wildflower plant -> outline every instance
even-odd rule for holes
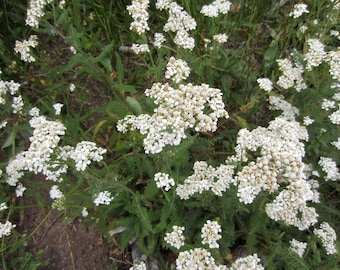
[[[31,0],[26,7],[5,1],[1,4],[0,21],[6,26],[0,33],[0,48],[9,53],[0,53],[0,145],[0,230],[2,269],[19,268],[19,263],[13,259],[25,248],[16,219],[18,214],[25,214],[24,198],[36,196],[41,188],[47,189],[48,197],[38,201],[49,213],[54,209],[69,219],[80,217],[88,224],[96,223],[108,241],[117,242],[122,251],[133,243],[145,257],[157,260],[163,269],[334,269],[339,267],[339,173],[340,74],[339,27],[340,1],[202,1],[167,0],[145,1],[41,1]],[[130,269],[148,269],[148,259],[136,260]],[[42,182],[33,181],[38,175],[44,178]],[[24,239],[30,241],[31,234]]]

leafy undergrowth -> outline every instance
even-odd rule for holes
[[[2,269],[37,269],[64,266],[56,262],[52,265],[46,248],[27,249],[43,234],[39,228],[50,228],[48,216],[52,213],[65,220],[65,235],[77,234],[78,222],[101,231],[107,250],[115,246],[119,254],[129,254],[129,264],[104,265],[113,269],[125,266],[134,269],[298,269],[336,269],[339,265],[339,242],[336,238],[340,225],[339,184],[339,136],[340,66],[339,1],[232,1],[141,1],[92,1],[42,1],[30,0],[27,6],[12,0],[0,3],[0,65],[1,69],[0,98],[0,177],[0,228]],[[40,210],[43,217],[27,236],[22,228],[22,221],[33,211]],[[76,259],[68,266],[71,270],[87,267],[75,264]],[[31,181],[37,176],[43,176],[44,181]],[[91,265],[99,259],[92,257]]]

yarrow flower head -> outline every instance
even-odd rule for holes
[[[128,129],[133,130],[139,129],[141,133],[147,135],[144,141],[144,148],[146,153],[159,153],[167,145],[179,145],[182,139],[186,138],[185,131],[190,128],[194,128],[196,132],[212,132],[216,131],[218,119],[223,117],[228,118],[228,114],[224,108],[224,103],[222,99],[222,93],[219,89],[211,88],[206,84],[199,85],[187,84],[179,84],[177,88],[173,88],[168,84],[154,83],[151,88],[146,90],[145,94],[154,99],[155,104],[159,106],[154,110],[154,115],[141,114],[137,116],[133,115],[129,115],[117,122],[117,130],[125,133]],[[174,76],[178,78],[179,71],[175,69],[177,61],[173,63],[169,64],[169,75]],[[180,77],[185,79],[188,70],[185,64],[181,62],[184,71],[180,71]]]
[[[232,5],[230,1],[224,0],[216,0],[211,3],[211,4],[203,6],[200,12],[202,14],[205,16],[210,17],[218,17],[220,13],[221,14],[227,14],[230,10]]]
[[[284,74],[280,76],[277,82],[278,85],[283,88],[286,89],[293,87],[299,92],[304,89],[308,87],[307,86],[304,81],[302,75],[304,71],[302,65],[298,63],[294,63],[290,60],[286,58],[287,59],[278,59],[277,62],[279,66],[280,72],[281,70]]]
[[[323,245],[326,250],[326,253],[329,255],[337,253],[336,247],[335,245],[336,237],[336,233],[334,229],[326,222],[324,222],[320,225],[320,229],[314,229],[314,233],[317,237],[321,239]]]
[[[166,32],[170,31],[176,33],[176,35],[174,39],[174,43],[182,48],[192,50],[195,46],[195,40],[191,37],[189,35],[188,31],[196,29],[197,24],[195,20],[185,11],[184,11],[182,7],[175,2],[169,0],[163,1],[165,0],[157,0],[156,4],[156,8],[162,10],[164,9],[168,11],[169,17],[167,22],[162,29]]]
[[[131,49],[135,54],[139,54],[143,53],[150,52],[148,45],[149,44],[132,44]]]
[[[199,269],[221,269],[215,264],[215,260],[212,256],[210,252],[205,249],[201,248],[196,248],[190,250],[184,251],[179,253],[178,257],[176,260],[176,269],[180,270]]]
[[[335,181],[340,180],[340,174],[336,163],[332,158],[326,157],[320,157],[320,159],[318,163],[321,167],[322,171],[324,171],[326,174],[325,180],[328,181]]]
[[[257,81],[259,85],[260,88],[267,92],[269,92],[273,89],[272,82],[270,79],[266,78],[258,78]]]
[[[239,258],[234,262],[229,270],[252,270],[264,270],[265,268],[261,265],[260,260],[260,258],[258,258],[257,254],[253,254],[246,257]]]
[[[25,62],[32,63],[30,62],[35,62],[35,58],[31,53],[31,48],[36,48],[34,47],[38,46],[37,36],[35,35],[31,35],[28,40],[20,41],[16,41],[15,47],[14,50],[16,53],[20,53],[21,59],[22,60]]]
[[[306,4],[300,3],[302,4],[298,4],[294,5],[294,7],[293,11],[290,12],[289,15],[290,16],[294,18],[298,18],[299,17],[304,13],[309,13],[308,6]]]
[[[49,194],[50,192],[50,198],[53,199],[58,199],[62,197],[63,197],[63,193],[62,193],[57,185],[53,185],[51,188]]]
[[[326,58],[327,54],[324,49],[324,45],[317,39],[308,39],[307,42],[309,49],[307,53],[305,54],[304,58],[307,63],[306,65],[306,69],[308,70],[312,70],[313,67],[316,67],[320,65]]]
[[[39,19],[45,15],[44,9],[46,5],[52,2],[52,0],[30,0],[29,5],[29,7],[27,11],[26,24],[34,28],[39,28]]]
[[[171,187],[175,185],[174,179],[170,178],[169,179],[169,175],[164,173],[159,172],[154,175],[154,179],[158,188],[162,188],[162,187],[166,190],[164,191],[168,191],[172,188]]]
[[[0,239],[4,236],[9,236],[11,234],[11,230],[16,227],[16,225],[11,223],[11,222],[7,220],[5,223],[1,223],[0,221]]]
[[[74,84],[72,82],[69,86],[69,90],[72,94],[74,92],[76,88]]]
[[[340,52],[339,47],[337,51],[331,51],[327,52],[326,60],[330,67],[329,72],[334,80],[340,81]]]
[[[53,105],[53,107],[55,110],[55,115],[60,115],[62,107],[65,105],[61,103],[57,103]]]
[[[130,6],[125,7],[134,20],[130,25],[130,30],[132,30],[136,32],[140,35],[144,33],[145,33],[145,31],[149,30],[148,22],[149,16],[148,10],[149,4],[149,0],[133,0]]]
[[[163,34],[161,33],[155,33],[154,38],[154,46],[157,48],[161,48],[163,43],[166,41],[166,40]]]
[[[103,191],[98,194],[94,200],[94,204],[97,206],[102,204],[107,205],[111,204],[109,203],[114,199],[111,196],[111,192],[107,191]]]
[[[182,227],[176,225],[172,227],[172,232],[170,233],[166,233],[166,236],[164,237],[164,241],[171,246],[177,249],[180,249],[184,244],[185,236],[184,238],[183,233],[185,229],[186,228]]]
[[[14,114],[21,113],[22,111],[22,109],[24,105],[24,103],[21,95],[20,95],[16,97],[13,97],[13,99],[11,107],[13,108],[13,112]]]
[[[184,200],[188,199],[196,193],[202,194],[204,190],[205,191],[211,190],[214,194],[218,196],[222,196],[223,192],[228,188],[231,183],[235,184],[233,177],[234,169],[234,165],[220,165],[217,169],[210,166],[204,161],[195,161],[193,169],[194,169],[194,173],[186,179],[183,184],[177,185],[176,192],[179,197]]]
[[[147,266],[146,266],[145,262],[141,261],[137,261],[139,262],[135,262],[132,267],[129,268],[129,270],[147,270]]]
[[[4,202],[0,204],[0,211],[3,211],[7,209],[8,208],[6,204],[6,202],[5,204]],[[1,177],[1,172],[0,175]]]
[[[213,39],[217,42],[221,44],[224,43],[226,43],[228,40],[228,36],[225,34],[215,34],[217,35],[213,35]]]
[[[81,213],[83,217],[87,217],[89,213],[87,208],[85,207],[84,206]]]
[[[190,73],[190,69],[187,63],[187,62],[184,61],[180,59],[175,59],[174,57],[170,57],[169,61],[166,66],[165,78],[168,79],[170,79],[176,83],[178,83],[187,79]]]
[[[302,258],[305,251],[307,247],[307,243],[302,242],[298,241],[297,240],[293,238],[290,242],[290,250],[296,253],[297,255],[298,253],[298,256]]]
[[[76,170],[80,171],[84,171],[91,162],[92,161],[99,162],[103,159],[103,155],[105,154],[107,150],[103,148],[99,147],[98,148],[94,142],[86,141],[82,141],[77,144],[74,150],[69,151],[69,157],[75,161],[75,164]]]
[[[208,244],[209,246],[209,248],[219,248],[219,244],[216,242],[222,238],[223,237],[219,234],[222,232],[221,226],[217,223],[219,222],[215,221],[207,220],[207,221],[204,225],[201,230],[202,244]]]
[[[305,116],[303,119],[303,125],[308,126],[310,125],[315,121],[308,116]]]

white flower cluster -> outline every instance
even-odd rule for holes
[[[6,102],[5,96],[9,93],[12,96],[16,95],[20,87],[20,84],[13,81],[6,81],[0,80],[0,104],[5,104]]]
[[[12,186],[16,186],[20,178],[24,175],[24,171],[30,171],[36,173],[41,173],[47,176],[47,178],[58,182],[61,173],[66,172],[62,165],[59,169],[50,162],[50,157],[60,140],[60,136],[65,134],[65,128],[62,123],[55,121],[49,121],[43,116],[39,116],[37,117],[33,117],[30,121],[30,126],[34,128],[33,135],[30,139],[31,143],[27,151],[24,151],[16,155],[16,157],[9,162],[6,168],[6,171],[8,176],[7,183]]]
[[[328,63],[330,67],[329,71],[332,76],[333,79],[339,81],[340,81],[340,50],[336,51],[329,51],[327,54],[326,60]]]
[[[4,202],[0,204],[0,211],[3,211],[7,209],[8,208],[5,202]],[[0,172],[0,176],[1,178],[1,174]]]
[[[12,106],[13,112],[14,114],[21,113],[22,109],[24,105],[24,103],[21,95],[20,95],[16,97],[13,97],[12,103],[11,108]]]
[[[266,205],[266,212],[268,216],[272,219],[276,221],[280,220],[288,225],[292,225],[296,227],[300,230],[308,229],[309,226],[314,225],[317,221],[318,214],[316,212],[315,208],[306,206],[308,201],[313,201],[315,197],[314,193],[310,186],[308,182],[304,180],[299,181],[290,183],[284,190],[280,192],[273,202]]]
[[[11,230],[16,227],[16,225],[11,223],[11,222],[7,220],[5,223],[1,223],[0,221],[0,239],[4,236],[9,236],[11,234]]]
[[[8,122],[6,121],[2,121],[0,124],[0,129],[1,129],[7,126]]]
[[[148,52],[150,51],[148,45],[149,44],[132,44],[131,49],[135,54],[139,54]]]
[[[211,88],[206,84],[199,85],[187,84],[180,84],[177,89],[172,87],[168,84],[154,83],[151,88],[146,90],[145,94],[154,99],[155,104],[159,105],[154,111],[153,116],[142,114],[137,116],[129,115],[123,119],[118,121],[117,130],[125,133],[128,129],[133,130],[137,129],[143,134],[148,134],[144,140],[144,148],[146,153],[159,153],[167,145],[179,145],[182,139],[186,138],[185,130],[192,128],[197,132],[216,132],[218,119],[223,117],[228,118],[228,114],[225,110],[222,98],[222,93],[219,89]],[[187,70],[172,69],[171,76],[175,78],[179,77],[186,78]],[[180,71],[180,75],[175,73]]]
[[[186,228],[175,225],[175,226],[172,227],[172,232],[170,233],[166,233],[166,236],[164,237],[164,241],[174,248],[179,249],[183,246],[184,246],[184,242],[185,238],[183,235],[184,229]]]
[[[81,213],[83,217],[87,217],[89,213],[87,208],[85,207],[84,206]]]
[[[132,267],[129,268],[129,270],[147,270],[147,266],[146,266],[145,262],[141,261],[137,261],[139,262],[134,263]]]
[[[101,205],[99,204],[109,205],[110,203],[113,199],[113,197],[111,197],[111,193],[108,191],[102,191],[104,192],[100,192],[93,201],[96,206]]]
[[[340,137],[336,140],[338,141],[335,141],[331,142],[331,146],[332,145],[338,150],[340,150]]]
[[[38,46],[37,36],[35,35],[31,35],[28,40],[20,41],[16,41],[14,50],[16,53],[20,53],[21,59],[22,60],[25,62],[26,62],[30,63],[35,61],[35,57],[31,55],[31,48],[36,48],[34,47]]]
[[[93,142],[87,141],[83,141],[78,143],[77,143],[76,147],[72,150],[70,150],[69,155],[69,157],[75,161],[75,164],[76,170],[80,171],[84,171],[91,162],[91,161],[100,162],[103,158],[103,154],[105,154],[107,150],[100,147],[97,147],[95,143]]]
[[[310,116],[305,116],[303,119],[303,125],[307,126],[311,125],[314,121],[311,117],[310,119]]]
[[[69,90],[72,94],[76,89],[76,87],[72,82],[69,86]]]
[[[224,34],[219,34],[213,35],[213,39],[219,43],[222,44],[222,43],[226,43],[228,41],[228,37],[227,35],[223,33]]]
[[[260,264],[260,257],[259,259],[256,253],[252,255],[249,255],[246,257],[239,258],[234,262],[229,270],[262,270],[266,269]]]
[[[234,166],[232,165],[221,165],[216,169],[209,165],[204,161],[196,161],[193,167],[194,173],[186,179],[182,185],[181,184],[177,186],[176,191],[177,195],[183,200],[187,200],[196,193],[202,194],[204,190],[205,192],[211,189],[214,194],[221,197],[223,192],[228,188],[230,184],[235,183],[234,178],[233,180]]]
[[[62,107],[65,105],[61,103],[57,103],[53,105],[53,107],[55,110],[55,115],[60,115]]]
[[[314,233],[317,237],[321,239],[323,245],[326,250],[326,252],[328,255],[337,253],[336,247],[335,245],[336,237],[336,233],[334,229],[326,222],[324,222],[320,225],[320,229],[314,229]]]
[[[154,38],[154,46],[157,48],[161,48],[163,43],[167,40],[165,38],[163,34],[164,33],[155,33]]]
[[[190,69],[187,63],[181,59],[175,59],[174,57],[170,57],[170,58],[166,66],[165,78],[169,80],[170,78],[173,82],[178,83],[187,79],[190,74]]]
[[[257,79],[257,83],[258,83],[260,88],[267,92],[269,92],[273,89],[273,85],[271,80],[267,78],[259,78]]]
[[[134,21],[130,23],[130,30],[132,30],[136,32],[140,35],[144,33],[145,33],[145,31],[149,30],[148,22],[149,16],[148,10],[149,6],[149,0],[133,0],[131,4],[132,5],[127,6],[126,8],[129,13],[132,17]]]
[[[154,175],[154,179],[158,188],[162,188],[162,187],[166,190],[164,191],[168,191],[172,188],[171,187],[175,185],[174,179],[173,178],[169,178],[169,175],[161,172],[159,172]]]
[[[328,181],[335,181],[340,180],[340,174],[336,163],[332,158],[326,157],[320,157],[320,159],[318,163],[326,174],[325,180]]]
[[[320,65],[325,59],[327,55],[327,54],[324,49],[324,45],[317,39],[308,39],[307,42],[309,48],[308,52],[304,55],[304,60],[307,62],[306,67],[307,70],[312,70],[313,67],[316,67]]]
[[[336,108],[336,102],[334,100],[330,100],[325,98],[325,100],[324,98],[321,102],[321,107],[323,110],[330,111],[328,110],[332,109]]]
[[[305,251],[307,247],[307,243],[298,241],[297,240],[293,238],[290,242],[290,250],[296,253],[297,255],[298,253],[298,256],[302,258]]]
[[[207,220],[207,221],[204,225],[201,230],[202,244],[208,244],[209,246],[209,248],[219,248],[219,244],[216,242],[222,238],[223,237],[219,234],[222,232],[221,226],[217,223],[219,222],[215,221]]]
[[[39,28],[39,19],[45,15],[44,9],[46,5],[52,2],[52,0],[30,0],[29,7],[27,11],[26,24],[34,28]]]
[[[197,24],[195,20],[179,5],[171,0],[156,0],[156,8],[160,10],[164,9],[168,11],[169,17],[167,22],[162,29],[166,32],[170,31],[176,33],[174,40],[175,44],[183,48],[191,50],[195,47],[195,40],[191,37],[189,35],[188,31],[196,29]]]
[[[330,115],[329,116],[330,121],[335,125],[340,125],[340,103],[338,106],[338,110],[334,112]]]
[[[284,72],[283,73],[279,78],[277,82],[278,85],[283,88],[286,89],[293,87],[299,92],[303,89],[307,88],[302,76],[304,70],[301,64],[296,63],[293,65],[292,61],[286,58],[287,59],[278,59],[277,62],[279,66],[280,71]]]
[[[33,136],[29,138],[31,143],[28,149],[16,155],[8,164],[6,168],[7,178],[7,183],[12,186],[17,186],[17,195],[21,196],[25,188],[20,182],[19,184],[19,179],[23,176],[25,171],[33,172],[36,174],[40,173],[46,176],[46,179],[58,182],[62,182],[62,175],[67,172],[68,166],[66,162],[67,158],[73,159],[76,163],[75,165],[77,170],[82,171],[93,161],[97,162],[101,161],[106,150],[96,146],[93,142],[82,141],[74,148],[70,146],[58,147],[61,138],[60,137],[65,134],[65,127],[60,121],[50,121],[46,119],[46,117],[37,115],[40,111],[35,108],[29,111],[31,115],[35,115],[30,121],[30,126],[34,129]]]
[[[231,7],[231,2],[226,0],[216,0],[211,3],[212,4],[206,5],[204,5],[201,9],[200,13],[208,17],[218,17],[219,14],[226,14],[230,11]]]
[[[277,191],[280,182],[284,182],[288,181],[293,182],[303,179],[303,167],[302,158],[305,154],[304,149],[304,145],[299,140],[308,140],[308,133],[305,127],[300,126],[298,122],[289,121],[278,116],[275,120],[271,121],[268,128],[259,127],[250,132],[245,129],[240,130],[237,138],[236,155],[236,160],[246,162],[247,160],[247,153],[256,151],[260,149],[260,156],[254,161],[252,161],[239,172],[235,178],[238,184],[238,195],[243,203],[252,203],[256,196],[262,189],[271,192]]]
[[[306,8],[309,7],[305,4],[301,3],[302,4],[298,4],[294,5],[294,7],[293,11],[290,12],[289,15],[290,16],[294,18],[298,18],[299,17],[304,13],[309,13],[309,10]]]
[[[279,95],[276,96],[272,95],[273,96],[269,96],[269,101],[270,107],[268,107],[272,110],[281,110],[282,112],[281,117],[286,119],[289,120],[294,120],[295,118],[295,116],[299,115],[299,109],[295,107],[290,103],[285,100],[283,96]]]
[[[218,266],[215,264],[215,260],[212,256],[210,252],[205,249],[201,248],[196,248],[190,250],[184,251],[179,253],[178,257],[176,260],[176,269],[179,270],[205,269],[208,270],[218,270],[227,269],[226,266]]]
[[[53,199],[61,199],[59,198],[63,197],[63,193],[62,193],[57,185],[53,185],[50,190],[49,195],[50,193],[50,198]]]

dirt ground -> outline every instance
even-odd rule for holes
[[[40,270],[98,270],[121,269],[129,269],[131,266],[131,256],[120,251],[118,247],[104,239],[96,224],[85,226],[82,219],[78,218],[74,220],[65,220],[65,217],[57,210],[53,210],[52,214],[46,217],[48,211],[39,207],[29,207],[25,209],[17,228],[23,234],[27,235],[34,231],[40,223],[41,224],[27,244],[26,250],[35,255],[39,250],[43,250],[42,261],[47,261],[49,265],[37,267]],[[27,198],[24,205],[35,205],[34,198]],[[48,190],[38,190],[43,197],[48,197]],[[41,178],[36,181],[45,181]]]

